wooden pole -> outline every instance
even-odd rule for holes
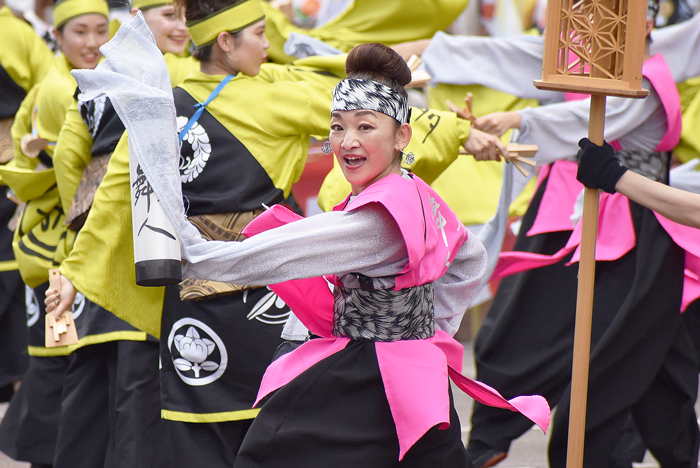
[[[583,466],[587,398],[590,350],[595,272],[595,252],[598,221],[598,212],[599,190],[585,188],[582,221],[582,234],[579,267],[575,330],[574,342],[567,455],[567,468],[579,468]],[[605,116],[606,95],[591,95],[591,102],[588,139],[601,147],[604,141],[603,135]]]

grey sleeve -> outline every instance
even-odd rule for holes
[[[208,241],[189,246],[188,251],[190,260],[182,271],[186,277],[253,285],[266,285],[293,279],[307,278],[331,274],[343,275],[352,272],[362,273],[368,276],[382,276],[396,274],[407,261],[406,247],[397,224],[384,208],[375,203],[350,212],[334,212],[324,213],[307,218],[264,232],[241,242]]]
[[[463,316],[477,292],[482,278],[486,270],[487,258],[486,251],[483,245],[473,233],[469,232],[468,240],[461,247],[448,271],[434,283],[435,291],[434,307],[436,328],[444,331],[453,336],[459,328]]]
[[[533,80],[541,79],[544,44],[542,37],[525,35],[509,38],[497,38],[470,36],[454,36],[441,32],[437,32],[421,56],[422,60],[432,77],[431,84],[442,83],[465,85],[477,84],[520,97],[540,100],[542,102],[557,102],[563,99],[562,93],[538,90],[533,84]]]
[[[547,164],[559,159],[574,158],[578,151],[578,141],[588,135],[590,98],[582,100],[560,103],[517,111],[522,118],[518,143],[538,145],[539,149],[534,159],[539,164]],[[618,139],[625,150],[639,150],[652,151],[658,144],[666,131],[667,119],[658,95],[653,90],[646,99],[633,99],[614,97],[608,97],[606,103],[605,140],[610,142]],[[645,79],[645,88],[651,88]]]
[[[669,66],[677,84],[695,76],[700,76],[700,12],[690,19],[681,23],[654,30],[651,36],[653,41],[650,45],[650,52],[654,54],[661,53]]]

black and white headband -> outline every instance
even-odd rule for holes
[[[410,115],[407,99],[400,93],[383,84],[371,80],[351,79],[344,79],[337,84],[333,92],[332,111],[371,110],[379,112],[389,116],[401,123],[409,123]]]

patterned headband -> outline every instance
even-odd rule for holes
[[[346,79],[339,82],[333,92],[332,111],[367,110],[373,110],[389,116],[401,123],[408,123],[410,118],[409,106],[406,97],[387,86],[371,80]]]

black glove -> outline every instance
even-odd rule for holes
[[[595,189],[601,189],[609,193],[615,193],[615,185],[622,176],[628,169],[624,166],[616,159],[614,149],[610,144],[606,143],[602,147],[595,144],[586,138],[582,138],[579,142],[580,149],[578,153],[578,165],[577,180],[587,187]]]

